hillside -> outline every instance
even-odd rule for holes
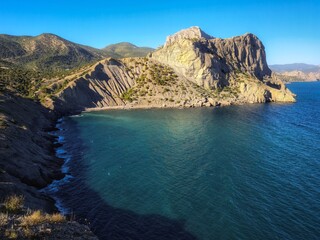
[[[129,58],[118,60],[110,58],[84,68],[69,76],[45,83],[46,87],[37,93],[47,107],[64,113],[80,111],[90,108],[115,107],[177,107],[214,106],[249,103],[272,102],[295,102],[294,96],[280,81],[272,77],[272,73],[267,65],[264,47],[260,40],[252,34],[246,34],[242,36],[227,39],[213,38],[196,27],[181,31],[167,38],[167,42],[160,48],[145,58]]]
[[[82,66],[86,64],[100,60],[106,57],[120,58],[129,57],[143,57],[153,50],[152,48],[143,47],[141,48],[129,43],[121,43],[110,45],[102,49],[98,49],[71,42],[56,35],[52,34],[43,34],[34,37],[28,36],[12,36],[2,34],[0,37],[0,67],[9,67],[20,66],[30,70],[49,71],[67,70]]]
[[[20,65],[30,69],[43,70],[69,69],[80,66],[89,62],[95,61],[104,57],[105,57],[104,53],[96,49],[71,42],[53,34],[42,34],[36,37],[24,36],[19,37],[7,35],[0,35],[0,57],[1,61],[9,64]]]
[[[300,63],[296,63],[292,64],[286,64],[270,65],[270,67],[277,75],[277,76],[285,82],[304,81],[315,81],[320,80],[320,67],[319,65],[315,65]]]

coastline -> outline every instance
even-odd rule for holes
[[[23,143],[28,145],[31,138],[34,143],[34,138],[39,135],[42,138],[36,141],[37,148],[39,148],[47,154],[41,157],[45,168],[39,168],[39,177],[35,180],[36,184],[28,184],[32,187],[36,187],[36,189],[32,189],[33,195],[36,196],[35,191],[40,193],[42,195],[50,187],[54,188],[55,183],[62,180],[67,177],[67,171],[64,167],[70,159],[60,150],[63,150],[63,140],[60,135],[61,128],[59,126],[63,120],[63,117],[68,116],[78,115],[84,112],[91,112],[113,110],[155,109],[165,109],[169,108],[174,109],[182,109],[203,107],[206,108],[215,108],[233,105],[254,104],[257,103],[250,103],[223,101],[220,102],[214,106],[202,105],[180,105],[169,103],[161,105],[153,104],[144,105],[132,104],[113,106],[89,108],[86,108],[82,111],[76,111],[73,113],[61,113],[52,111],[31,100],[15,96],[9,94],[7,97],[9,101],[14,99],[14,105],[11,109],[15,108],[19,109],[18,105],[21,101],[25,103],[21,105],[26,109],[24,105],[28,105],[31,110],[24,113],[18,110],[16,114],[21,115],[19,120],[21,123],[14,125],[22,125],[30,130],[31,133],[37,136],[32,136]],[[50,196],[49,200],[46,200],[46,204],[30,204],[31,209],[36,206],[42,208],[47,211],[55,211],[57,208],[64,212],[63,208],[54,202]],[[24,118],[25,114],[33,115],[30,123],[26,124]],[[23,179],[23,183],[28,185],[26,178],[22,172],[20,179]],[[42,178],[45,180],[39,184],[36,183]],[[29,154],[30,160],[30,164],[32,164],[32,155]],[[34,198],[26,203],[36,202]],[[46,171],[49,171],[48,176],[44,175]],[[15,177],[20,177],[15,173],[14,173]],[[17,192],[20,188],[13,190]],[[46,193],[43,197],[48,197]],[[8,108],[6,111],[11,112]],[[4,105],[5,101],[1,104]]]
[[[167,104],[158,105],[160,104],[150,104],[146,105],[136,104],[129,104],[113,106],[98,107],[90,108],[86,108],[82,111],[80,112],[92,112],[96,111],[113,110],[124,110],[145,109],[178,109],[199,108],[212,108],[228,106],[235,105],[242,105],[246,103],[241,103],[241,102],[237,103],[233,102],[221,101],[215,105],[211,105],[197,104],[188,105],[172,104],[171,105],[169,101]],[[246,104],[250,104],[252,103],[248,103]],[[71,114],[74,115],[76,114]]]
[[[164,106],[158,105],[126,105],[112,106],[100,107],[90,108],[86,108],[82,111],[80,113],[78,112],[74,114],[70,114],[69,116],[72,116],[81,115],[81,113],[92,112],[102,111],[113,110],[125,110],[146,109],[179,109],[200,108],[211,108],[213,109],[221,107],[236,106],[258,104],[267,104],[271,103],[276,104],[282,104],[295,103],[293,102],[266,102],[262,103],[254,102],[246,102],[248,103],[242,102],[221,102],[215,106],[195,105],[186,106],[176,105],[168,105]]]
[[[69,173],[69,169],[68,164],[71,159],[71,157],[64,148],[65,138],[65,137],[62,133],[63,129],[62,125],[64,120],[64,117],[60,117],[56,122],[55,126],[56,130],[51,133],[56,137],[56,141],[53,143],[56,145],[55,150],[55,156],[58,158],[63,160],[63,164],[62,164],[60,169],[64,177],[60,179],[56,179],[54,180],[48,185],[44,188],[40,190],[55,200],[54,205],[61,214],[66,215],[70,214],[70,212],[65,208],[63,206],[60,199],[54,195],[58,190],[59,192],[59,186],[65,184],[65,183],[70,181],[71,178],[73,178]]]
[[[63,146],[64,140],[61,134],[62,129],[61,126],[64,117],[78,115],[84,112],[89,112],[113,110],[155,109],[170,109],[205,108],[215,108],[233,105],[256,104],[255,102],[227,101],[220,101],[213,105],[203,104],[179,105],[170,103],[141,105],[142,104],[130,104],[114,106],[87,108],[83,110],[76,110],[72,112],[58,112],[47,109],[38,102],[27,99],[10,94],[2,94],[6,99],[1,102],[0,109],[5,108],[5,116],[14,120],[8,119],[9,127],[13,126],[19,135],[28,132],[29,135],[22,137],[16,136],[11,142],[15,147],[4,146],[12,151],[9,155],[20,145],[24,145],[26,149],[21,152],[21,158],[26,159],[24,163],[9,158],[15,164],[22,164],[18,173],[11,169],[12,173],[10,173],[17,181],[13,181],[14,188],[8,191],[9,188],[0,185],[0,192],[4,196],[8,195],[10,192],[25,195],[27,207],[31,209],[40,209],[46,212],[59,212],[63,214],[69,214],[68,209],[65,208],[59,199],[54,197],[54,192],[58,190],[58,186],[69,180],[73,177],[68,173],[67,165],[70,159]],[[0,173],[0,183],[3,183],[3,177]],[[35,155],[39,158],[38,162],[34,162]],[[34,170],[39,174],[27,173]],[[31,165],[37,166],[38,168],[30,168]],[[7,102],[13,102],[6,107]],[[30,153],[30,148],[35,150]],[[38,153],[44,151],[43,155]],[[0,164],[0,169],[2,172],[2,167]],[[6,134],[10,136],[10,132]],[[6,145],[5,141],[2,145]]]

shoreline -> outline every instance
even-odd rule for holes
[[[66,215],[70,214],[68,210],[62,206],[61,200],[57,197],[55,195],[56,192],[59,191],[59,186],[69,181],[69,180],[74,177],[68,173],[69,169],[67,165],[71,159],[71,157],[64,148],[65,138],[61,133],[63,129],[61,126],[63,124],[64,118],[65,117],[60,117],[62,118],[57,119],[55,127],[57,129],[53,131],[52,135],[56,137],[56,141],[53,143],[56,145],[54,155],[58,158],[63,160],[63,164],[61,165],[60,170],[64,176],[63,178],[54,180],[44,188],[40,190],[40,191],[44,193],[50,197],[54,200],[54,205],[58,212],[66,216]]]
[[[140,105],[136,104],[138,105],[125,105],[111,106],[101,107],[89,108],[85,108],[80,114],[83,112],[91,112],[109,110],[125,110],[144,109],[181,109],[196,108],[200,108],[204,107],[209,108],[214,108],[219,106],[190,106],[172,105],[174,106],[167,105],[163,106],[165,105]]]
[[[206,105],[200,106],[169,106],[149,105],[129,105],[109,106],[103,107],[87,108],[82,111],[78,112],[78,113],[66,115],[69,116],[75,116],[80,115],[84,113],[113,110],[127,110],[158,109],[175,109],[179,110],[183,109],[202,108],[207,108],[214,109],[222,107],[237,106],[249,105],[266,104],[287,104],[296,103],[294,102],[265,102],[261,103],[255,102],[246,102],[248,103],[241,102],[237,103],[233,102],[230,102],[226,103],[222,103],[218,105],[214,106],[204,106]]]

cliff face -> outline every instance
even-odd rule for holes
[[[241,36],[228,39],[224,39],[209,37],[198,28],[194,28],[183,30],[175,34],[171,37],[168,37],[164,47],[152,53],[152,58],[157,60],[162,63],[170,65],[178,72],[185,76],[190,80],[201,86],[210,89],[229,85],[229,79],[234,78],[234,73],[239,72],[247,73],[251,76],[261,80],[265,77],[271,77],[271,72],[266,62],[266,56],[264,47],[262,43],[257,37],[252,34],[246,34]]]
[[[84,69],[74,76],[70,76],[61,81],[69,83],[63,89],[54,95],[53,101],[47,99],[46,105],[53,109],[64,112],[79,111],[90,108],[121,106],[132,107],[174,107],[209,106],[278,101],[295,102],[294,95],[285,86],[282,82],[273,77],[266,61],[266,55],[264,47],[260,40],[252,34],[248,34],[228,39],[221,39],[212,37],[195,26],[168,37],[164,46],[151,54],[146,58],[131,58],[119,60],[109,59],[101,61],[90,68]]]

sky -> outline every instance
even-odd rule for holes
[[[74,42],[98,48],[102,48],[110,44],[120,42],[130,42],[139,46],[157,47],[164,44],[166,37],[180,30],[193,26],[198,26],[207,33],[215,37],[227,38],[250,32],[258,36],[265,46],[268,64],[305,63],[320,65],[320,0],[213,0],[207,1],[199,0],[187,1],[175,0],[166,1],[151,0],[147,1],[137,0],[128,1],[124,0],[93,0],[89,1],[61,0],[50,1],[38,0],[16,0],[14,1],[2,1],[0,8],[0,33],[14,35],[29,35],[34,36],[43,33],[53,33]]]

